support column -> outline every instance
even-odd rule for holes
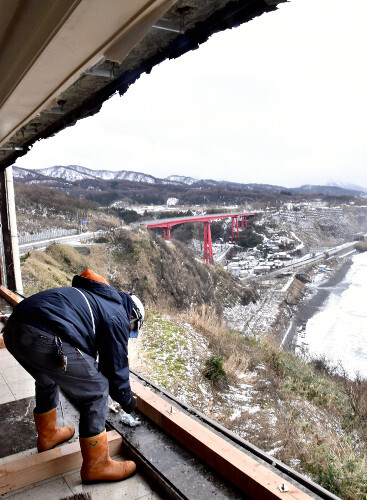
[[[5,169],[5,177],[7,198],[8,212],[9,224],[11,240],[11,247],[13,263],[15,283],[14,291],[20,294],[23,294],[23,290],[21,273],[20,260],[18,241],[17,223],[16,218],[15,198],[13,176],[12,166],[10,166]]]
[[[239,234],[239,228],[238,221],[238,217],[236,216],[237,217],[232,217],[232,226],[231,239],[231,243],[233,243],[234,239],[234,227],[236,227],[237,237]]]
[[[242,216],[241,219],[241,228],[245,225],[246,228],[247,226],[247,218],[246,216]]]
[[[215,263],[214,262],[212,246],[211,231],[210,227],[210,223],[209,221],[204,223],[204,262],[211,264]]]
[[[169,242],[170,238],[170,231],[171,227],[169,226],[161,228],[163,229],[163,239],[168,240]]]
[[[16,287],[15,278],[11,236],[10,229],[8,207],[7,199],[6,178],[5,170],[0,171],[0,198],[1,220],[1,284],[7,288],[14,291]]]

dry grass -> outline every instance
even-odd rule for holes
[[[241,355],[237,352],[232,352],[229,357],[225,361],[223,365],[229,379],[233,381],[237,379],[239,373],[246,373],[249,369],[250,361],[246,355],[241,354]]]
[[[237,333],[229,330],[223,320],[212,309],[204,305],[199,308],[193,309],[182,314],[181,318],[188,322],[197,331],[204,335],[209,342],[209,346],[215,356],[223,357],[223,366],[227,375],[229,383],[236,383],[239,374],[248,372],[251,365],[250,355],[247,353],[248,347],[243,337]]]
[[[223,335],[229,336],[224,321],[217,316],[214,310],[204,304],[198,308],[187,310],[182,314],[182,318],[188,322],[198,331],[205,334],[211,345],[221,348],[223,341]]]
[[[344,389],[348,397],[349,402],[355,417],[362,424],[364,431],[365,440],[367,441],[367,379],[363,378],[359,373],[352,382],[344,370],[342,378]]]
[[[350,437],[341,435],[339,439],[335,439],[335,434],[330,433],[320,439],[317,435],[308,446],[303,448],[302,461],[305,471],[317,477],[318,481],[327,489],[346,500],[350,500],[363,499],[367,498],[367,457],[364,451],[358,451],[358,443]]]
[[[25,295],[28,296],[46,289],[65,286],[70,286],[72,279],[75,274],[79,274],[88,267],[92,269],[99,274],[109,279],[108,266],[108,255],[105,246],[91,246],[88,255],[82,255],[76,250],[68,245],[51,244],[45,252],[39,251],[33,251],[23,257],[22,260],[21,269]]]
[[[200,307],[186,311],[180,316],[185,320],[192,325],[194,329],[204,334],[208,341],[210,346],[218,356],[224,356],[228,358],[234,353],[238,352],[238,349],[242,343],[241,337],[236,333],[234,333],[228,329],[224,320],[218,316],[215,310],[204,304]]]
[[[31,253],[29,257],[24,261],[21,267],[24,286],[24,292],[26,296],[31,295],[45,289],[63,286],[71,286],[71,278],[67,272],[60,270],[59,264],[54,257],[40,251],[36,251]]]

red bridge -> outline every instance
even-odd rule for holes
[[[256,214],[252,213],[248,214],[240,213],[234,214],[214,214],[199,216],[191,216],[160,220],[159,222],[147,223],[147,228],[163,228],[163,238],[169,240],[170,240],[170,233],[171,227],[180,224],[191,222],[204,222],[204,261],[210,264],[214,263],[212,246],[212,242],[210,224],[211,221],[225,218],[232,218],[232,226],[231,241],[233,244],[234,236],[234,231],[239,235],[239,218],[242,222],[240,227],[247,226],[247,218]]]

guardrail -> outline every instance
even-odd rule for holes
[[[23,244],[38,241],[46,240],[64,236],[78,234],[78,229],[68,229],[70,230],[62,229],[50,229],[52,230],[45,231],[41,233],[24,235],[19,237],[18,240],[19,244]]]

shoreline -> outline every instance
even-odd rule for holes
[[[295,352],[295,341],[298,335],[298,331],[300,328],[305,329],[306,323],[316,314],[323,309],[323,307],[332,292],[342,293],[348,286],[348,284],[343,282],[344,279],[352,265],[352,261],[348,255],[348,259],[337,263],[335,269],[333,269],[331,276],[324,282],[319,285],[314,287],[314,291],[312,294],[312,287],[309,288],[308,293],[304,300],[297,309],[292,319],[285,338],[282,343],[282,348],[288,351]]]

